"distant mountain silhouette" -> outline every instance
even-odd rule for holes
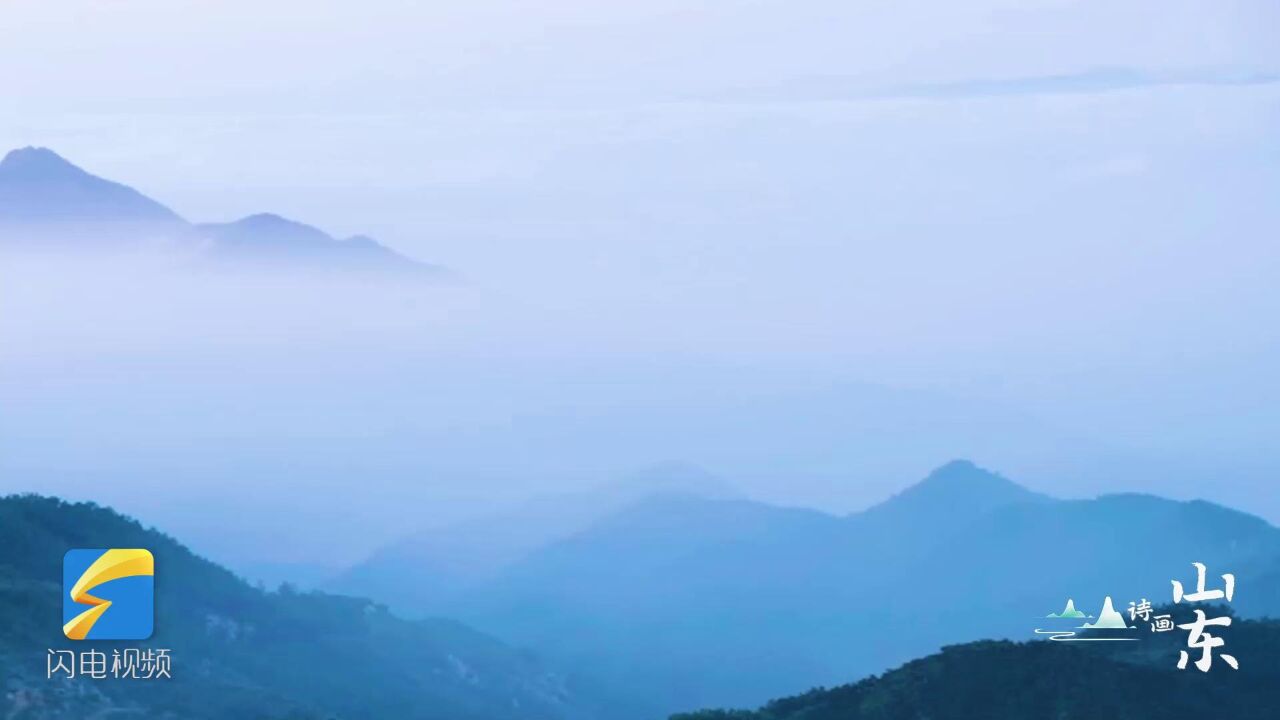
[[[1252,660],[1235,671],[1220,663],[1207,674],[1177,670],[1174,664],[1185,638],[1184,632],[1154,635],[1134,643],[1082,643],[982,641],[947,647],[937,654],[915,660],[882,675],[828,689],[818,688],[797,696],[775,700],[756,711],[709,710],[672,716],[671,720],[903,720],[928,718],[934,720],[1025,720],[1031,718],[1158,720],[1176,717],[1217,717],[1238,720],[1268,720],[1280,705],[1280,622],[1236,620],[1228,643],[1234,653]]]
[[[171,210],[131,188],[87,173],[46,148],[27,147],[9,152],[0,162],[0,225],[6,235],[32,234],[34,242],[56,235],[80,237],[95,232],[114,241],[129,234],[177,233],[185,226],[185,221]]]
[[[0,692],[0,718],[185,718],[195,720],[226,720],[232,718],[351,719],[586,720],[601,717],[602,696],[585,691],[523,651],[517,651],[456,622],[442,620],[404,621],[366,600],[284,590],[271,594],[253,588],[222,568],[195,555],[170,538],[106,509],[33,496],[0,498]],[[156,632],[139,646],[172,649],[173,678],[162,682],[49,680],[45,676],[45,649],[73,646],[61,635],[61,565],[63,552],[72,547],[146,547],[156,556]]]
[[[209,223],[197,225],[193,233],[211,243],[210,255],[220,260],[264,262],[289,266],[308,265],[312,266],[443,274],[443,268],[426,265],[407,259],[366,236],[356,236],[343,240],[336,239],[317,228],[264,212],[229,223]]]
[[[600,519],[641,500],[662,497],[694,497],[726,499],[738,496],[738,492],[730,483],[701,468],[684,463],[670,462],[648,467],[618,482],[583,491],[536,497],[508,509],[444,527],[428,529],[376,551],[369,558],[322,585],[325,589],[371,597],[409,616],[438,612],[458,601],[460,594],[499,575],[504,569],[533,552],[584,530]]]
[[[449,612],[510,641],[539,648],[562,661],[590,669],[604,680],[666,702],[665,708],[747,705],[807,687],[875,672],[950,643],[985,637],[1028,637],[1045,607],[1056,607],[1068,593],[1076,597],[1158,600],[1169,593],[1171,578],[1190,578],[1192,560],[1248,578],[1280,566],[1280,531],[1258,518],[1203,502],[1177,502],[1149,496],[1125,495],[1078,501],[1056,500],[1027,490],[968,462],[945,465],[918,485],[869,510],[845,517],[747,502],[685,498],[656,499],[633,505],[566,539],[532,553],[465,595]],[[1280,598],[1255,598],[1254,613],[1280,610]],[[1237,596],[1248,595],[1242,579]]]
[[[1049,501],[1049,497],[1029,490],[997,474],[980,468],[970,461],[956,460],[937,468],[923,480],[866,511],[866,515],[886,515],[905,518],[909,517],[915,521],[928,520],[950,523],[967,515],[983,513],[1011,504]]]
[[[213,259],[224,266],[279,269],[393,272],[421,277],[442,278],[448,273],[442,268],[413,261],[362,235],[339,240],[315,228],[271,214],[257,214],[233,222],[192,225],[165,206],[131,188],[88,173],[47,148],[28,147],[9,152],[0,163],[0,244],[28,249],[89,250],[115,249],[123,246],[163,247],[190,252],[194,257]]]
[[[736,499],[742,496],[741,491],[731,482],[697,465],[678,461],[668,461],[645,467],[623,478],[618,482],[590,491],[597,495],[614,497],[620,501],[631,500],[658,495],[683,495],[714,499]]]

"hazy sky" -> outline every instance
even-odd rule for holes
[[[217,219],[271,207],[347,233],[371,228],[401,246],[452,262],[494,264],[492,254],[539,238],[494,238],[492,228],[473,229],[476,219],[506,211],[551,233],[572,220],[549,208],[530,215],[530,192],[580,193],[655,172],[749,202],[781,200],[776,171],[809,173],[834,136],[863,167],[842,177],[878,183],[898,157],[929,164],[997,142],[1005,152],[1049,142],[1046,173],[1137,172],[1150,145],[1185,144],[1187,135],[1261,132],[1273,118],[1272,92],[1240,88],[1199,94],[1175,87],[1162,92],[1043,97],[1028,83],[1026,97],[988,99],[946,91],[938,104],[920,100],[920,87],[1054,76],[1117,68],[1158,78],[1232,80],[1280,72],[1273,30],[1280,22],[1280,9],[1272,2],[902,2],[528,2],[481,0],[466,3],[370,2],[10,2],[0,16],[0,67],[5,67],[5,103],[0,109],[0,145],[47,144],[108,176],[126,178],[197,219]],[[450,236],[471,230],[485,237],[455,244]],[[721,148],[704,145],[728,133]],[[856,101],[877,92],[888,99]]]
[[[229,291],[149,278],[140,284],[87,267],[11,272],[2,291],[7,475],[5,486],[97,497],[183,525],[198,543],[218,543],[218,517],[190,515],[191,502],[235,507],[244,488],[270,486],[289,492],[261,498],[264,517],[295,504],[297,524],[331,521],[353,506],[396,516],[351,524],[351,534],[398,531],[448,504],[592,483],[667,458],[703,463],[764,499],[844,510],[864,506],[953,456],[970,456],[1043,490],[1072,496],[1122,488],[1216,498],[1280,520],[1280,504],[1260,489],[1280,467],[1269,431],[1280,417],[1277,311],[1280,150],[1280,5],[1261,2],[501,2],[9,2],[0,10],[0,148],[45,144],[90,171],[137,187],[195,222],[273,210],[341,235],[366,232],[415,257],[452,266],[469,284],[410,299],[269,286]],[[352,476],[382,496],[355,497]]]

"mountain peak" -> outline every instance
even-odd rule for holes
[[[399,254],[367,236],[357,235],[340,241],[319,228],[272,213],[256,213],[228,223],[208,223],[197,226],[197,232],[213,242],[217,254],[224,259],[252,259],[258,262],[285,262],[294,267],[388,271],[431,274],[442,277],[446,271],[436,266],[424,265]]]
[[[271,213],[257,213],[226,223],[210,223],[199,226],[202,231],[215,237],[223,246],[224,251],[280,252],[285,251],[316,251],[326,249],[337,244],[332,237],[317,228]]]
[[[920,484],[963,483],[980,483],[989,484],[997,481],[1001,484],[1021,488],[1016,484],[994,472],[981,467],[967,459],[954,459],[934,469]]]
[[[27,146],[9,151],[0,162],[0,172],[6,175],[10,174],[29,178],[74,175],[78,176],[86,174],[83,170],[68,161],[52,150],[44,147]]]
[[[1047,500],[1047,496],[1031,491],[998,474],[980,467],[968,460],[956,459],[938,467],[920,482],[904,490],[883,503],[877,508],[892,508],[899,512],[923,513],[927,515],[983,512],[1014,503]]]
[[[942,488],[956,488],[969,492],[993,492],[1030,493],[1025,488],[992,471],[985,469],[966,459],[956,459],[943,464],[934,470],[914,488],[936,491]]]
[[[30,146],[10,151],[0,162],[0,224],[35,224],[57,229],[55,236],[69,224],[99,224],[94,234],[101,239],[122,233],[133,234],[144,228],[172,230],[174,226],[186,224],[173,211],[127,186],[98,177],[73,164],[48,148]]]
[[[648,495],[688,495],[713,499],[736,499],[742,495],[732,483],[698,465],[679,461],[667,461],[648,466],[630,475],[615,485],[619,489],[642,497]]]
[[[90,238],[93,247],[115,247],[140,241],[159,241],[199,249],[207,258],[245,260],[280,267],[318,269],[395,272],[405,277],[444,279],[451,275],[443,268],[416,262],[361,234],[341,241],[315,227],[271,213],[257,213],[231,222],[191,225],[168,208],[128,186],[99,177],[75,165],[49,148],[29,146],[11,150],[0,161],[0,243],[39,247],[81,247],[81,238]]]
[[[266,212],[262,212],[249,215],[234,222],[236,224],[258,227],[293,227],[304,226],[304,224],[286,218],[278,214]]]

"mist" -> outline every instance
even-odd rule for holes
[[[929,187],[799,199],[824,215],[750,206],[755,221],[700,226],[663,212],[660,173],[630,181],[654,202],[651,221],[610,225],[618,235],[578,228],[618,251],[589,261],[563,251],[516,273],[507,261],[459,269],[460,281],[431,285],[204,266],[154,249],[118,255],[6,254],[1,317],[4,489],[91,498],[179,529],[197,548],[231,564],[349,562],[413,530],[454,522],[529,497],[607,484],[658,461],[700,464],[759,500],[845,512],[875,503],[953,457],[972,457],[1044,492],[1071,497],[1128,489],[1235,503],[1274,519],[1280,510],[1260,482],[1278,466],[1265,429],[1275,425],[1273,290],[1274,250],[1262,238],[1275,219],[1236,193],[1214,192],[1212,204],[1237,208],[1237,219],[1203,228],[1166,217],[1155,198],[1186,190],[1185,176],[1097,181],[1047,202],[1037,192],[1018,196],[1017,211],[995,222],[970,204],[923,224],[908,200]],[[735,258],[656,252],[674,233],[712,256],[738,246]],[[1076,207],[1048,222],[1028,208]],[[1017,182],[988,179],[1010,193]]]
[[[22,110],[0,111],[0,148],[47,144],[95,173],[136,187],[194,222],[218,222],[270,210],[344,236],[365,232],[411,258],[449,267],[455,282],[418,284],[259,269],[217,270],[155,247],[117,255],[7,251],[0,259],[0,489],[93,499],[156,522],[219,562],[346,563],[421,527],[448,524],[524,498],[608,484],[657,462],[696,463],[761,501],[848,513],[885,498],[952,458],[968,457],[1042,492],[1072,498],[1126,490],[1213,499],[1280,521],[1280,502],[1265,484],[1280,467],[1272,430],[1280,424],[1276,211],[1279,101],[1267,8],[1139,7],[918,7],[932,22],[891,7],[778,4],[596,8],[568,2],[532,11],[495,3],[426,10],[384,1],[372,12],[277,5],[249,24],[140,2],[102,14],[90,4],[17,4],[0,50],[5,67],[17,67],[76,12],[113,29],[62,39],[66,52],[14,79]]]

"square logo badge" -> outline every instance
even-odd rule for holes
[[[154,627],[154,559],[150,551],[143,549],[72,549],[65,554],[63,564],[63,633],[71,640],[146,640],[152,635]]]

